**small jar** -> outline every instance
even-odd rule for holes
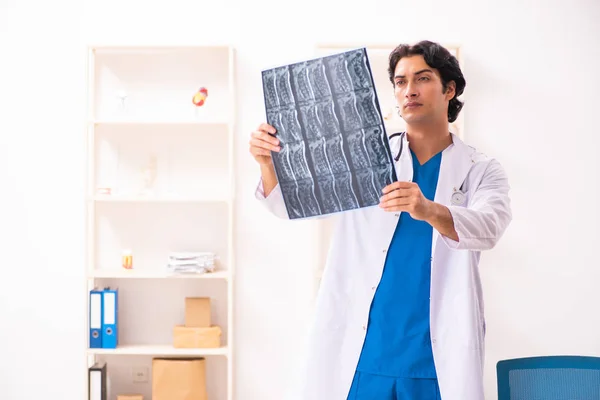
[[[122,267],[126,269],[132,269],[133,265],[132,251],[128,249],[122,251]]]

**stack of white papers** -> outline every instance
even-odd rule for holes
[[[214,253],[208,252],[174,252],[169,255],[167,266],[168,272],[175,273],[180,273],[184,274],[189,273],[200,273],[213,272],[215,267],[215,261],[216,257]]]

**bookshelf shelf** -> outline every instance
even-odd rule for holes
[[[214,280],[220,279],[225,280],[230,279],[230,273],[227,271],[221,271],[209,272],[202,274],[172,274],[159,270],[149,271],[134,269],[130,270],[124,269],[94,269],[89,275],[95,279],[105,278],[106,279],[191,279]]]
[[[215,196],[215,197],[208,196],[204,197],[175,197],[163,196],[157,197],[128,196],[97,195],[91,198],[94,202],[115,203],[201,203],[227,203],[232,200],[225,196],[219,197]]]
[[[165,126],[170,127],[185,126],[189,126],[208,129],[228,129],[228,122],[224,121],[216,121],[176,120],[96,120],[90,121],[90,125],[101,126],[101,125],[114,126],[123,126],[127,127],[140,126]]]
[[[216,355],[221,356],[229,356],[229,347],[211,348],[199,349],[175,348],[171,345],[124,345],[114,349],[88,349],[88,354],[97,355],[139,355],[162,356],[212,356]]]

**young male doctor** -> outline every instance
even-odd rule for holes
[[[485,323],[482,291],[478,269],[481,252],[496,245],[512,219],[507,176],[499,162],[478,152],[449,131],[449,123],[455,121],[464,104],[456,98],[462,94],[466,83],[456,58],[436,42],[423,41],[414,45],[400,45],[390,54],[388,70],[400,114],[406,123],[406,133],[389,138],[399,180],[384,189],[379,206],[342,213],[337,224],[318,297],[315,323],[312,329],[302,384],[294,398],[300,400],[484,400],[483,376]],[[275,215],[288,219],[271,158],[271,151],[280,151],[275,128],[262,123],[250,138],[250,151],[260,166],[262,178],[255,194]]]

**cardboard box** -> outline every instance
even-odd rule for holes
[[[206,360],[203,358],[154,358],[152,362],[152,400],[208,400],[206,385]]]
[[[139,394],[122,394],[117,396],[117,400],[143,400],[143,395]]]
[[[221,328],[218,326],[213,326],[205,328],[195,327],[189,327],[180,325],[176,325],[173,330],[173,346],[176,348],[216,348],[221,346]]]
[[[210,298],[188,297],[185,300],[185,327],[211,327],[211,309]]]

